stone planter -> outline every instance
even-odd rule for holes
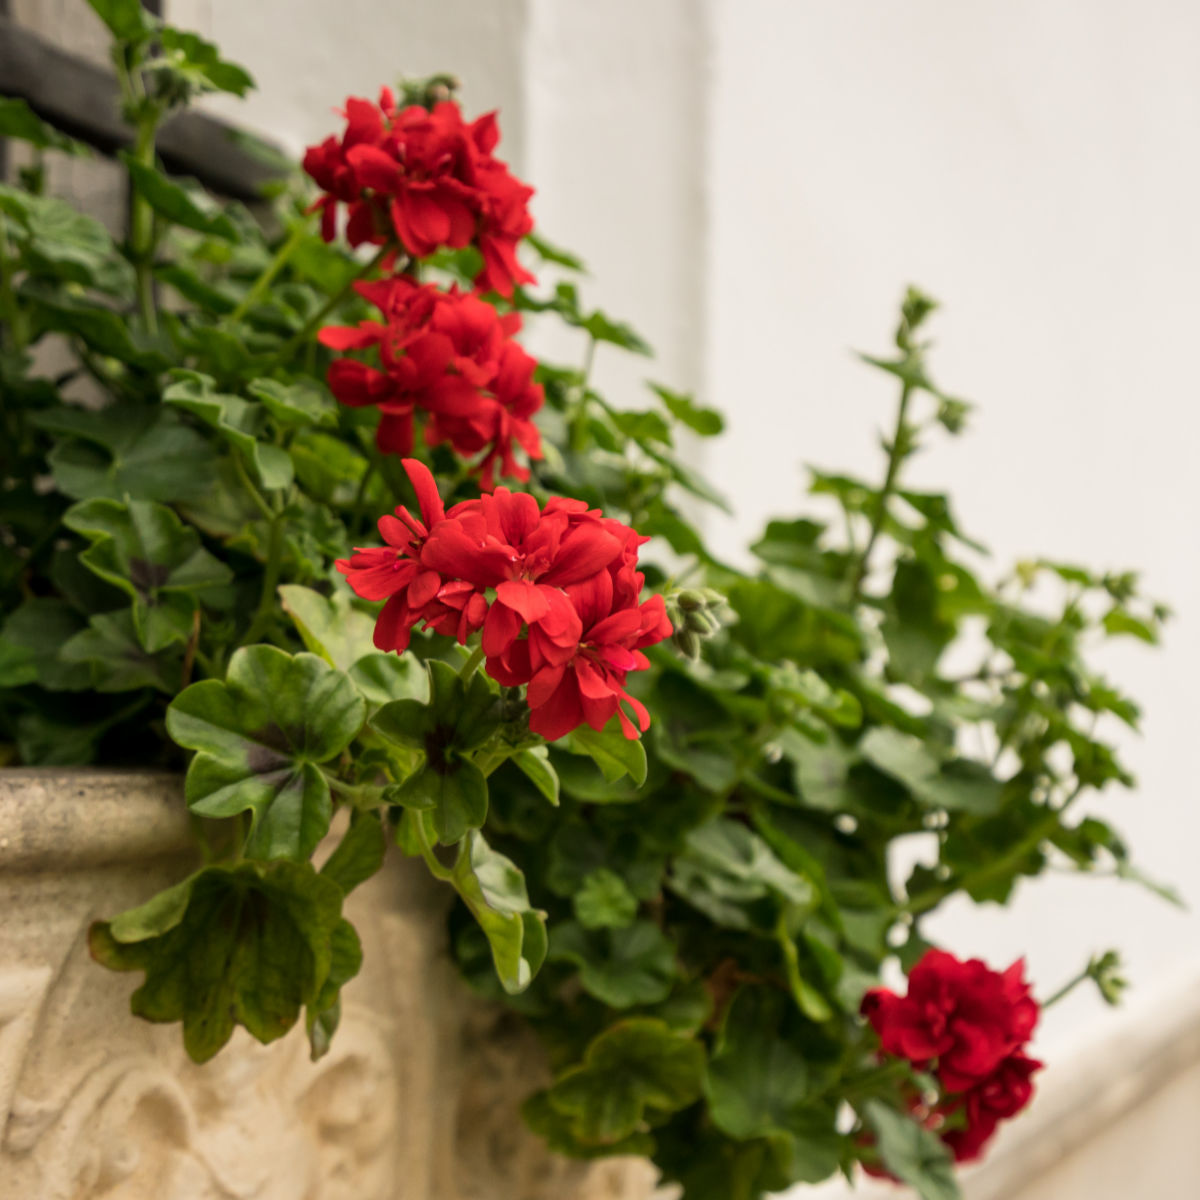
[[[443,896],[415,864],[397,860],[350,898],[347,910],[362,936],[366,957],[362,973],[345,991],[342,1024],[329,1055],[314,1065],[301,1028],[266,1048],[239,1029],[229,1046],[202,1068],[185,1059],[179,1029],[133,1019],[127,1003],[141,976],[108,973],[90,961],[84,939],[90,922],[137,903],[187,872],[194,856],[177,777],[155,773],[45,769],[0,771],[0,1200],[524,1200],[644,1200],[651,1192],[652,1169],[637,1160],[615,1160],[589,1167],[551,1156],[517,1120],[518,1102],[545,1074],[536,1044],[505,1015],[471,998],[444,954]]]

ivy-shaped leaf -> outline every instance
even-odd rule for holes
[[[373,635],[375,623],[373,618],[353,607],[349,589],[339,589],[329,598],[312,589],[298,585],[282,585],[278,590],[283,609],[291,617],[306,648],[339,669],[348,671],[357,661],[374,652]],[[411,658],[391,656],[394,660],[414,663]]]
[[[544,914],[531,908],[523,874],[510,859],[492,849],[480,833],[472,831],[454,869],[452,882],[488,939],[497,975],[506,993],[518,993],[527,988],[546,958],[547,942]]]
[[[273,379],[255,379],[247,385],[247,390],[261,401],[267,410],[281,427],[298,428],[312,426],[336,428],[338,408],[330,393],[314,380],[301,378],[286,384]]]
[[[371,719],[371,729],[388,740],[424,751],[424,760],[419,768],[394,791],[391,801],[418,810],[431,810],[437,837],[444,845],[458,842],[468,830],[480,828],[487,816],[488,792],[486,777],[467,754],[489,739],[500,724],[497,700],[486,677],[477,673],[466,682],[447,664],[432,659],[428,664],[431,696],[426,705],[417,700],[397,700],[383,706]]]
[[[121,500],[130,495],[146,501],[183,502],[197,498],[211,488],[217,460],[207,439],[187,426],[172,411],[133,404],[115,404],[98,411],[69,407],[46,410],[31,416],[36,426],[63,437],[48,455],[56,483],[63,493],[75,499],[107,498]]]
[[[574,1136],[591,1143],[615,1145],[694,1102],[700,1096],[705,1058],[703,1046],[693,1039],[673,1033],[662,1020],[635,1016],[609,1027],[589,1044],[583,1063],[563,1073],[545,1095],[553,1109],[569,1119]]]
[[[60,654],[62,663],[88,667],[92,671],[93,686],[100,692],[122,692],[151,686],[167,695],[174,695],[181,685],[182,648],[177,645],[152,653],[145,649],[135,627],[132,611],[124,611],[92,615],[87,628],[75,634],[62,644]]]
[[[578,967],[580,982],[587,992],[615,1009],[661,1002],[670,993],[677,971],[674,945],[652,921],[638,921],[626,927],[590,932],[574,921],[557,922],[552,929],[549,956],[553,961],[570,961]]]
[[[863,758],[885,774],[904,784],[919,802],[931,806],[983,816],[996,812],[1003,803],[1003,788],[984,764],[964,759],[943,763],[920,739],[893,728],[880,726],[869,730],[859,743],[858,751]]]
[[[799,1142],[804,1151],[793,1156],[804,1168],[797,1181],[818,1182],[838,1170],[844,1140],[836,1131],[834,1106],[818,1104],[819,1097],[836,1077],[840,1047],[799,1016],[784,992],[754,985],[740,988],[727,1013],[706,1074],[705,1090],[713,1123],[733,1138],[746,1139],[782,1134]]]
[[[287,452],[280,447],[260,439],[267,413],[263,405],[236,396],[213,391],[214,381],[209,377],[193,371],[175,370],[175,381],[163,394],[163,402],[189,412],[216,431],[244,457],[261,486],[268,489],[277,489],[289,486],[293,478],[292,462]]]
[[[155,1022],[182,1021],[185,1048],[193,1061],[206,1062],[224,1046],[238,1023],[260,1041],[268,1044],[289,1031],[305,1005],[319,1009],[332,978],[337,938],[338,976],[343,983],[349,967],[340,888],[305,864],[244,862],[206,868],[143,905],[90,928],[89,945],[94,958],[112,970],[144,970],[145,982],[132,994],[132,1013]]]
[[[228,585],[234,576],[231,570],[201,547],[199,535],[164,505],[138,500],[124,502],[94,498],[74,505],[63,517],[63,524],[90,540],[90,546],[80,554],[80,561],[98,576],[128,594],[133,602],[134,625],[143,648],[152,654],[175,642],[187,642],[197,595]]]
[[[617,719],[613,718],[603,730],[597,731],[585,725],[574,730],[562,744],[572,753],[590,757],[601,771],[606,781],[613,783],[627,774],[638,787],[645,783],[648,769],[645,749],[640,740],[626,738]]]
[[[891,1173],[914,1189],[923,1200],[961,1200],[961,1194],[954,1176],[952,1160],[948,1149],[935,1135],[910,1117],[900,1114],[880,1101],[872,1101],[863,1106],[862,1114],[867,1124],[875,1133],[880,1158]]]
[[[225,818],[250,809],[254,815],[246,853],[257,858],[307,858],[328,830],[332,812],[329,785],[317,766],[340,753],[361,730],[366,705],[347,677],[313,654],[292,655],[266,645],[239,648],[231,658],[225,682],[210,679],[190,686],[174,700],[167,712],[167,730],[178,744],[198,751],[187,772],[185,794],[190,808],[199,815]]]

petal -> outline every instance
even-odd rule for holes
[[[489,657],[501,656],[517,638],[521,630],[522,622],[517,613],[503,604],[495,603],[490,608],[483,625],[482,644],[485,654]]]
[[[548,591],[527,580],[514,580],[500,583],[496,588],[497,599],[509,608],[517,612],[526,623],[531,624],[550,613],[550,602],[544,593]]]
[[[426,465],[415,459],[407,458],[401,463],[416,493],[424,522],[427,528],[432,530],[433,526],[444,519],[444,507],[433,476]]]

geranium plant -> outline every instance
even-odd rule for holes
[[[588,378],[595,352],[649,352],[631,328],[582,302],[578,261],[533,233],[529,188],[499,159],[496,115],[466,120],[445,76],[346,101],[343,121],[277,189],[269,221],[164,173],[154,154],[158,124],[200,91],[244,92],[251,80],[202,39],[164,25],[133,0],[90,0],[110,29],[132,139],[130,237],[118,245],[98,223],[43,193],[38,169],[0,192],[0,311],[4,315],[0,675],[0,735],[8,763],[153,763],[186,768],[186,802],[202,826],[204,866],[169,890],[92,928],[91,953],[108,968],[145,972],[132,1009],[152,1021],[179,1021],[189,1054],[208,1060],[240,1024],[266,1043],[304,1019],[315,1056],[327,1049],[362,950],[341,906],[396,845],[456,893],[448,940],[467,985],[522,1014],[544,1038],[554,1082],[525,1101],[524,1118],[563,1155],[648,1155],[689,1200],[738,1200],[863,1167],[906,1181],[930,1200],[956,1195],[952,1161],[972,1159],[1029,1100],[1039,1063],[1027,1053],[1046,985],[929,946],[922,922],[951,895],[1004,904],[1020,881],[1053,865],[1136,876],[1119,835],[1083,810],[1089,794],[1132,783],[1105,734],[1114,722],[1137,727],[1138,707],[1088,666],[1088,648],[1108,636],[1156,641],[1164,610],[1139,598],[1135,577],[1031,560],[994,582],[943,495],[908,487],[904,468],[925,438],[961,432],[969,407],[933,383],[924,332],[934,304],[910,289],[889,355],[865,359],[900,391],[878,482],[813,470],[814,516],[770,522],[746,572],[716,560],[678,498],[724,503],[676,453],[679,434],[719,435],[723,417],[663,385],[612,405]],[[519,342],[524,320],[561,320],[578,331],[582,368],[537,362]],[[57,154],[79,147],[14,100],[0,102],[0,133]],[[929,851],[902,881],[892,877],[896,844],[920,834]],[[33,353],[52,338],[66,344],[72,365],[52,378]],[[1121,984],[1109,954],[1083,969],[1113,999]]]

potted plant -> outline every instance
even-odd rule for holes
[[[1132,783],[1103,734],[1113,720],[1136,726],[1138,708],[1087,664],[1092,640],[1131,635],[1153,643],[1166,612],[1138,595],[1136,578],[1035,560],[990,583],[945,496],[909,487],[904,468],[925,438],[961,432],[969,407],[933,382],[925,333],[934,302],[910,288],[889,354],[865,358],[900,394],[878,482],[813,470],[814,516],[770,522],[746,571],[715,559],[688,512],[723,500],[679,456],[680,436],[718,436],[722,415],[656,383],[640,406],[610,403],[589,380],[596,351],[649,352],[634,330],[583,303],[576,259],[534,232],[526,186],[498,158],[495,114],[466,119],[444,75],[346,101],[344,126],[309,151],[263,218],[164,173],[154,153],[158,125],[199,91],[244,92],[251,80],[209,44],[121,0],[91,0],[110,29],[131,137],[131,229],[124,245],[28,179],[0,190],[4,537],[0,544],[0,736],[5,756],[0,874],[13,913],[0,991],[7,1168],[35,1196],[122,1185],[147,1195],[235,1194],[393,1194],[398,1170],[424,1195],[646,1194],[656,1177],[691,1200],[747,1198],[862,1168],[905,1181],[930,1200],[956,1195],[953,1161],[970,1161],[1029,1100],[1040,1064],[1027,1053],[1047,984],[931,947],[922,920],[951,895],[998,903],[1053,862],[1133,873],[1119,835],[1082,809],[1090,793]],[[537,363],[519,341],[523,322],[546,319],[578,330],[582,367]],[[2,103],[0,132],[44,150],[76,147],[17,101]],[[922,834],[930,854],[900,882],[888,875],[896,842]],[[1111,954],[1082,970],[1113,1000],[1121,984]],[[38,351],[53,338],[70,349],[70,369],[47,376]],[[133,986],[132,1013],[167,1030],[113,1015]],[[898,961],[907,983],[881,985]]]

